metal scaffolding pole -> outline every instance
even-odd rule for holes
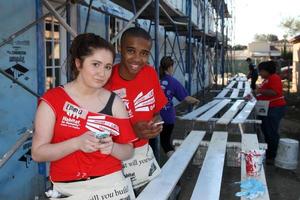
[[[214,70],[216,86],[218,86],[218,75],[219,71],[218,67],[219,68],[218,64],[219,56],[218,58],[219,50],[218,52],[219,44],[219,29],[218,31],[219,23],[219,14],[220,10],[219,5],[219,1],[217,0],[216,3],[216,25],[215,23],[216,29],[216,33],[215,50],[215,57],[214,61],[215,61],[214,65],[215,70]]]
[[[204,1],[203,5],[202,14],[202,29],[204,32],[203,37],[202,35],[201,52],[202,53],[201,60],[201,66],[203,71],[202,72],[201,77],[203,82],[202,85],[202,92],[203,98],[205,95],[205,69],[206,53],[206,12],[205,14],[206,9],[206,5],[207,1]]]
[[[159,4],[159,0],[154,0],[155,8],[155,24],[154,28],[155,36],[155,51],[154,64],[157,71],[158,73],[159,63],[159,49],[160,51],[159,42],[159,11],[160,9]],[[154,152],[154,154],[158,162],[160,162],[160,137],[159,135],[155,138],[154,139],[154,143],[155,145],[153,150]]]
[[[224,9],[224,4],[225,4],[224,0],[221,0],[221,34],[222,38],[221,53],[221,69],[222,83],[222,87],[224,87],[224,76],[225,60],[225,51],[224,47],[225,39],[225,32],[224,30],[225,26]]]
[[[5,72],[5,71],[0,68],[0,74],[2,74],[6,77],[13,81],[13,83],[15,83],[21,87],[34,96],[38,98],[40,97],[39,94],[38,94],[29,88],[24,84],[19,81],[15,78],[9,74]]]
[[[84,31],[85,34],[87,32],[88,24],[89,24],[90,12],[92,8],[93,0],[90,0],[87,14],[85,26]]]
[[[12,34],[6,39],[3,40],[0,44],[0,48],[17,37],[25,32],[35,25],[37,24],[46,18],[46,17],[51,16],[51,13],[49,12],[47,13],[33,22],[29,24],[23,28],[16,32]],[[63,4],[55,8],[55,10],[58,10],[62,8],[66,5],[66,4],[67,3]]]
[[[130,25],[134,22],[135,22],[135,21],[144,10],[151,4],[152,0],[148,0],[143,6],[136,14],[133,18],[129,20],[129,21],[124,28],[120,31],[118,33],[113,39],[112,37],[111,43],[114,44],[121,36],[126,29],[129,28]]]
[[[192,56],[192,23],[191,19],[192,9],[192,0],[188,0],[187,3],[187,7],[188,23],[188,27],[187,44],[187,55],[186,53],[187,62],[185,78],[186,84],[186,88],[190,95],[191,95],[191,79],[192,75],[191,74]]]
[[[164,45],[165,43],[164,48],[164,56],[168,55],[167,54],[167,38],[168,36],[166,30],[164,32]]]
[[[45,69],[45,65],[44,67],[45,61],[45,55],[44,51],[41,51],[41,49],[44,49],[45,42],[44,41],[44,31],[43,33],[44,27],[44,22],[43,24],[41,20],[36,26],[36,39],[38,47],[36,51],[37,55],[37,94],[41,96],[45,91],[45,74],[46,76]],[[42,3],[38,0],[36,0],[36,19],[38,19],[42,18]]]
[[[177,25],[182,25],[187,26],[188,24],[189,23],[182,22],[178,22],[172,19],[172,18],[168,13],[163,7],[164,6],[159,5],[160,7],[160,8],[167,17],[171,22],[172,24]]]
[[[77,32],[71,28],[59,14],[48,1],[49,0],[43,0],[43,3],[45,6],[55,17],[67,31],[71,33],[73,37],[76,37],[77,36]]]

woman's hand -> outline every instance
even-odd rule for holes
[[[185,101],[189,104],[191,104],[195,106],[198,106],[200,102],[199,100],[191,96],[187,96],[185,99]]]
[[[95,137],[91,131],[87,131],[87,132],[77,138],[77,141],[78,149],[86,153],[90,153],[96,151],[100,149],[100,140]]]
[[[108,137],[100,139],[100,144],[99,149],[102,154],[110,155],[112,153],[114,145],[114,143],[111,136],[108,136]]]

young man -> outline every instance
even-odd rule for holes
[[[246,61],[249,65],[248,68],[249,66],[249,71],[247,77],[249,79],[251,79],[251,84],[250,86],[252,90],[255,90],[256,88],[256,82],[258,78],[258,73],[257,69],[253,63],[252,64],[252,60],[251,58],[247,58]]]
[[[106,87],[108,89],[119,95],[123,100],[129,113],[130,120],[134,129],[136,136],[140,139],[134,143],[135,151],[133,158],[122,163],[125,176],[130,176],[133,184],[133,188],[139,188],[147,183],[159,174],[160,169],[156,161],[151,148],[148,143],[149,139],[154,138],[162,131],[162,124],[157,124],[160,120],[159,114],[160,110],[164,107],[167,101],[163,91],[160,86],[159,80],[155,69],[147,64],[152,46],[152,41],[150,36],[144,29],[136,27],[126,29],[121,38],[121,63],[114,65],[111,78]]]

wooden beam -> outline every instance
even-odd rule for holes
[[[207,151],[201,170],[199,175],[192,195],[191,200],[197,200],[201,199],[210,200],[219,200],[224,164],[226,150],[226,146],[228,134],[227,132],[214,132]]]
[[[244,82],[243,81],[239,81],[238,84],[237,89],[243,89],[243,86]]]
[[[187,114],[181,117],[179,117],[180,119],[189,120],[193,120],[198,116],[206,111],[221,101],[222,100],[212,100],[214,101],[209,102],[206,104]]]
[[[231,89],[229,88],[233,88],[233,87],[236,83],[236,81],[231,81],[230,84],[228,84],[226,88]]]
[[[239,93],[239,89],[233,89],[232,94],[231,92],[230,98],[234,99],[238,98]]]
[[[151,181],[143,191],[137,198],[137,200],[164,200],[168,199],[168,198],[185,170],[191,159],[198,147],[205,134],[205,131],[192,131],[186,138],[179,148],[175,152],[169,159],[163,167],[162,167],[160,175]]]
[[[250,83],[249,82],[245,82],[245,88],[243,96],[244,97],[251,93]]]
[[[222,124],[226,125],[230,123],[230,122],[233,118],[243,106],[244,104],[244,100],[237,100],[230,108],[217,122],[217,124]]]
[[[237,116],[231,121],[231,123],[236,124],[240,124],[244,123],[252,111],[255,106],[256,102],[257,101],[250,102],[252,101],[248,101],[247,103]]]
[[[231,100],[229,99],[224,99],[215,106],[210,109],[202,115],[195,120],[200,121],[208,122],[206,121],[208,121],[221,110],[229,103],[230,103]]]
[[[225,97],[230,90],[231,89],[224,88],[226,89],[224,89],[214,98],[219,99],[225,98]]]

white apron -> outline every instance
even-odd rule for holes
[[[282,97],[274,98],[276,99],[266,100],[259,100],[256,102],[255,109],[257,115],[260,116],[268,116],[269,105],[271,101],[272,102],[280,99],[284,99],[283,95]]]
[[[53,189],[64,195],[70,196],[62,199],[69,200],[134,200],[135,198],[130,179],[129,178],[125,178],[121,171],[120,171],[101,177],[89,180],[74,182],[67,183],[53,182]],[[59,198],[51,198],[51,200],[59,200]]]
[[[130,178],[132,182],[132,185],[134,189],[138,188],[146,184],[152,180],[154,178],[160,174],[160,168],[154,156],[152,149],[149,145],[150,144],[143,145],[145,146],[135,148],[133,157],[129,160],[123,161],[123,172],[125,176]]]

